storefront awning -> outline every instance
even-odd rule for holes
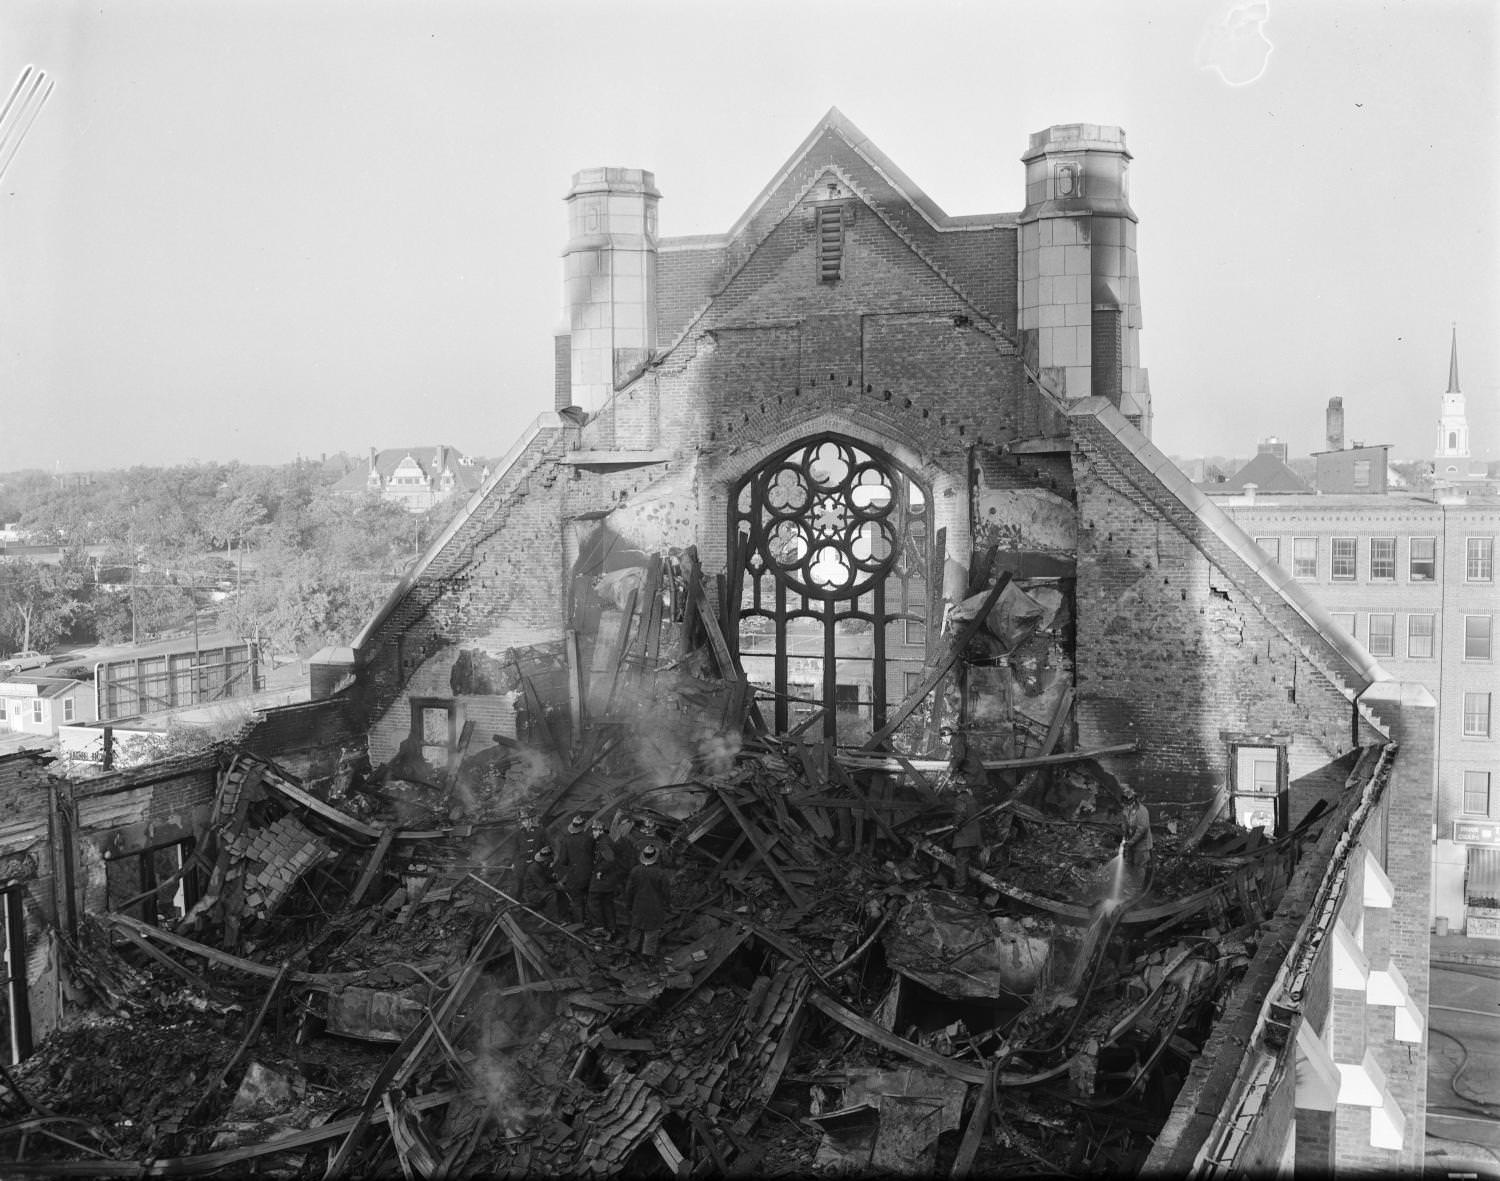
[[[1469,905],[1494,906],[1500,905],[1500,848],[1469,847],[1467,856],[1466,901]]]

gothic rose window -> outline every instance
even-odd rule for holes
[[[925,658],[930,542],[927,495],[918,479],[890,456],[833,433],[798,442],[770,459],[736,486],[731,512],[731,569],[739,584],[739,596],[731,596],[730,634],[736,638],[742,667],[760,692],[763,710],[773,700],[776,730],[783,733],[823,710],[821,733],[851,743],[884,724],[889,707],[902,699],[908,672],[920,669]]]

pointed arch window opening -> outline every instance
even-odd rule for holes
[[[822,708],[821,736],[852,744],[882,725],[926,660],[933,544],[929,491],[917,476],[888,454],[833,432],[798,441],[769,459],[735,486],[730,504],[731,580],[729,635],[748,680],[770,693],[776,733],[786,733]]]

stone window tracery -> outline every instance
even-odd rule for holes
[[[731,597],[730,635],[735,638],[748,679],[770,687],[777,730],[784,733],[791,718],[824,708],[822,735],[853,741],[884,724],[889,705],[900,699],[905,673],[924,662],[930,528],[927,495],[919,480],[890,456],[831,432],[804,440],[779,452],[736,486],[731,506],[732,572],[740,591]]]

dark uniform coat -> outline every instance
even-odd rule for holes
[[[561,886],[571,894],[588,891],[593,867],[595,841],[592,833],[585,829],[579,832],[564,832],[556,840],[557,853],[555,867]]]
[[[1149,860],[1154,844],[1148,809],[1137,800],[1133,803],[1127,802],[1122,812],[1122,835],[1127,863],[1133,866],[1142,866]]]
[[[637,864],[630,871],[625,887],[623,902],[628,912],[630,927],[646,931],[658,929],[665,925],[670,905],[670,873],[665,867],[658,863],[650,865]]]
[[[980,820],[975,817],[977,807],[974,793],[966,787],[962,786],[958,789],[954,804],[953,819],[955,830],[951,845],[956,848],[971,848],[979,846],[982,842]]]
[[[533,859],[527,862],[522,871],[520,887],[522,903],[534,909],[539,909],[553,897],[557,888],[557,878],[550,863]]]
[[[951,735],[950,744],[949,768],[955,785],[982,786],[987,782],[987,774],[981,755],[971,747],[967,735],[960,730]]]
[[[628,844],[623,847],[606,835],[595,842],[593,869],[588,890],[592,894],[618,894],[625,883],[629,871],[622,857],[630,851]]]

